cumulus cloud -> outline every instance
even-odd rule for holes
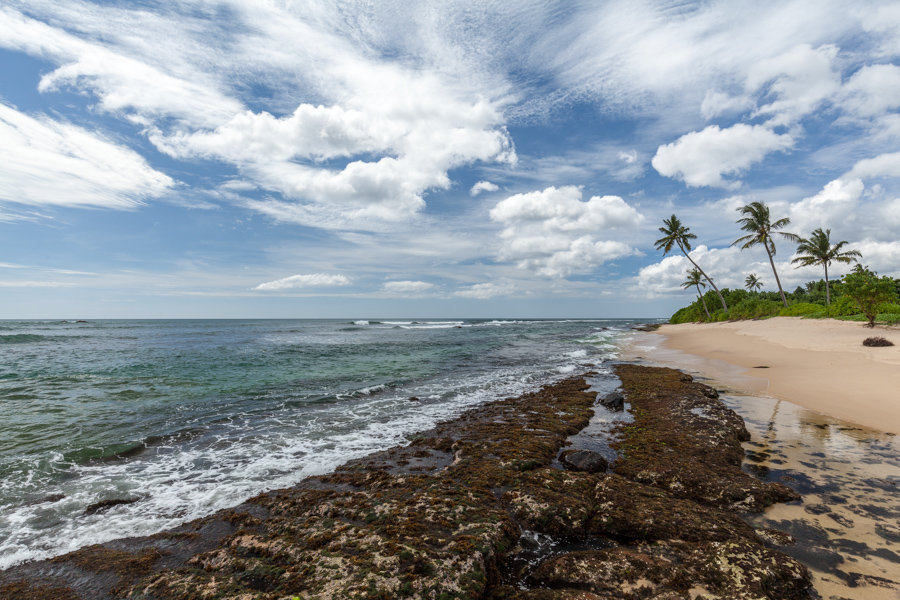
[[[180,159],[207,158],[232,165],[257,186],[282,196],[248,205],[266,212],[278,211],[283,220],[324,227],[353,225],[365,229],[375,220],[398,221],[412,217],[424,207],[426,191],[450,188],[450,170],[480,161],[513,164],[516,159],[511,139],[504,128],[505,84],[501,77],[488,79],[473,73],[467,79],[454,76],[436,54],[424,53],[426,63],[414,64],[383,59],[379,47],[394,41],[373,37],[391,21],[369,22],[363,10],[350,28],[343,11],[326,3],[311,11],[283,5],[227,1],[230,19],[203,19],[193,11],[176,5],[169,13],[99,6],[77,1],[75,7],[37,0],[27,5],[27,13],[41,15],[45,22],[9,7],[0,10],[0,46],[34,55],[59,65],[43,77],[39,89],[47,94],[65,88],[97,96],[99,110],[120,114],[143,126],[148,138],[161,151]],[[280,108],[293,101],[288,115],[246,108],[237,98],[243,90],[235,81],[257,80],[279,96],[273,103]],[[298,89],[317,101],[297,102]],[[139,42],[150,32],[153,45]]]
[[[716,248],[711,249],[704,245],[699,245],[691,252],[691,256],[715,282],[719,288],[742,289],[747,275],[751,273],[758,275],[765,291],[777,291],[777,286],[767,256],[761,247],[741,251],[738,247]],[[635,280],[636,289],[652,297],[676,294],[692,294],[690,290],[686,291],[680,286],[693,266],[683,255],[672,255],[640,269]],[[824,277],[824,272],[818,267],[796,267],[790,263],[793,247],[780,247],[775,262],[784,291],[791,291],[806,282]],[[851,267],[835,264],[828,271],[836,277],[848,271]]]
[[[859,250],[862,254],[861,263],[870,267],[881,275],[886,275],[900,278],[900,241],[895,240],[887,242],[867,240],[852,244],[853,248]]]
[[[475,284],[459,290],[454,293],[455,296],[465,298],[479,299],[484,300],[499,296],[506,296],[511,294],[516,290],[511,284],[505,283],[494,283],[483,283]]]
[[[470,190],[470,195],[474,197],[483,192],[494,192],[499,190],[499,186],[489,181],[480,181],[474,184]]]
[[[278,291],[310,287],[336,287],[349,285],[350,281],[346,276],[339,274],[314,273],[310,274],[299,274],[272,281],[262,283],[253,288],[254,290],[265,291]]]
[[[513,195],[499,202],[490,212],[491,219],[506,226],[500,235],[503,245],[500,254],[501,259],[515,261],[520,268],[531,270],[540,275],[555,277],[564,277],[577,272],[587,272],[606,261],[638,253],[623,241],[598,239],[594,236],[635,229],[643,220],[642,215],[618,196],[596,196],[582,202],[582,190],[574,186],[559,187],[549,187],[543,190]]]
[[[841,178],[832,181],[825,185],[821,191],[814,195],[792,204],[790,208],[791,228],[796,230],[800,235],[805,236],[814,229],[819,227],[826,228],[838,226],[846,230],[850,222],[856,219],[857,206],[863,194],[865,186],[861,180],[857,178],[847,179]]]
[[[417,296],[430,291],[435,288],[433,283],[422,281],[413,281],[407,280],[405,281],[392,281],[386,282],[383,286],[383,291],[393,294],[408,296]]]
[[[662,175],[679,179],[693,187],[708,186],[728,188],[736,188],[740,183],[723,179],[723,175],[738,175],[773,151],[783,151],[793,146],[794,140],[789,134],[777,134],[766,127],[739,123],[729,128],[721,129],[715,125],[686,134],[674,142],[660,146],[652,161],[653,167]]]
[[[850,178],[858,177],[863,178],[900,177],[900,152],[894,152],[892,153],[887,153],[871,158],[858,161],[848,173],[845,177]]]
[[[176,184],[170,177],[155,170],[137,153],[79,127],[43,116],[32,117],[0,102],[0,167],[0,200],[25,204],[71,206],[87,206],[120,209],[129,209],[141,204],[144,200],[161,196]]]

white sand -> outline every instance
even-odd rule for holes
[[[765,320],[724,323],[664,325],[655,333],[663,337],[662,347],[682,351],[704,359],[693,361],[691,366],[708,377],[749,393],[763,393],[786,400],[818,412],[889,433],[900,433],[900,329],[884,327],[868,328],[857,322],[779,317]],[[685,357],[663,352],[648,358],[677,367]],[[861,341],[872,336],[883,337],[895,343],[893,347],[864,347]]]

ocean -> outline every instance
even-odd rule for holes
[[[289,486],[310,475],[323,474],[349,460],[408,441],[411,435],[483,403],[521,394],[570,375],[590,370],[610,378],[618,342],[636,324],[657,320],[199,320],[0,321],[0,570],[23,561],[58,555],[87,545],[122,537],[147,535],[237,504],[259,492]],[[103,501],[128,501],[93,511]]]

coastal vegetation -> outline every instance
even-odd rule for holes
[[[676,311],[670,319],[670,323],[703,322],[767,318],[774,316],[790,316],[812,318],[834,318],[867,322],[871,328],[878,321],[900,324],[900,280],[886,276],[878,277],[876,273],[859,264],[832,286],[828,268],[834,262],[847,263],[858,262],[863,256],[858,250],[846,249],[847,241],[831,242],[831,229],[816,228],[807,238],[782,230],[792,222],[786,216],[772,221],[769,206],[757,201],[738,208],[741,217],[735,221],[746,234],[731,243],[743,250],[760,245],[765,249],[778,289],[778,293],[761,291],[763,284],[758,275],[750,272],[744,280],[745,290],[719,289],[708,274],[702,270],[691,255],[691,241],[697,237],[674,215],[665,219],[659,231],[665,235],[654,243],[666,256],[676,245],[692,265],[680,287],[696,289],[698,298],[693,303]],[[793,293],[785,293],[775,265],[776,246],[773,239],[776,235],[798,244],[792,263],[797,266],[823,266],[825,278],[797,287]],[[702,293],[707,283],[713,289],[722,308],[711,313],[706,302],[713,299],[710,292]]]
[[[885,276],[879,277],[867,268],[858,265],[855,270],[832,284],[830,292],[830,303],[826,304],[826,282],[822,280],[809,282],[784,295],[788,306],[783,306],[779,292],[757,291],[723,288],[721,292],[730,306],[729,313],[717,309],[707,315],[703,305],[704,301],[715,298],[708,291],[689,305],[679,309],[670,318],[670,323],[709,322],[788,316],[810,318],[830,318],[866,322],[900,323],[900,305],[897,300],[900,289],[900,280]]]

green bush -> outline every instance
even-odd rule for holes
[[[880,315],[881,313],[888,314],[900,314],[900,304],[893,303],[889,302],[885,302],[877,305],[877,311]]]
[[[875,319],[879,322],[883,322],[889,324],[896,324],[900,323],[900,313],[879,313]]]
[[[723,320],[736,319],[753,319],[773,316],[777,316],[782,307],[780,303],[775,301],[756,298],[748,298],[731,307],[728,313]]]
[[[827,316],[832,317],[840,317],[853,315],[859,313],[859,309],[853,299],[848,296],[841,296],[829,305],[826,310]]]
[[[817,304],[805,302],[800,302],[781,309],[778,314],[780,316],[805,316],[821,312],[824,312],[824,306]]]
[[[897,301],[896,280],[886,276],[878,277],[876,273],[858,263],[851,272],[843,276],[842,281],[844,294],[852,298],[860,310],[866,317],[869,327],[873,326],[878,314],[878,307],[885,303],[893,303]]]

